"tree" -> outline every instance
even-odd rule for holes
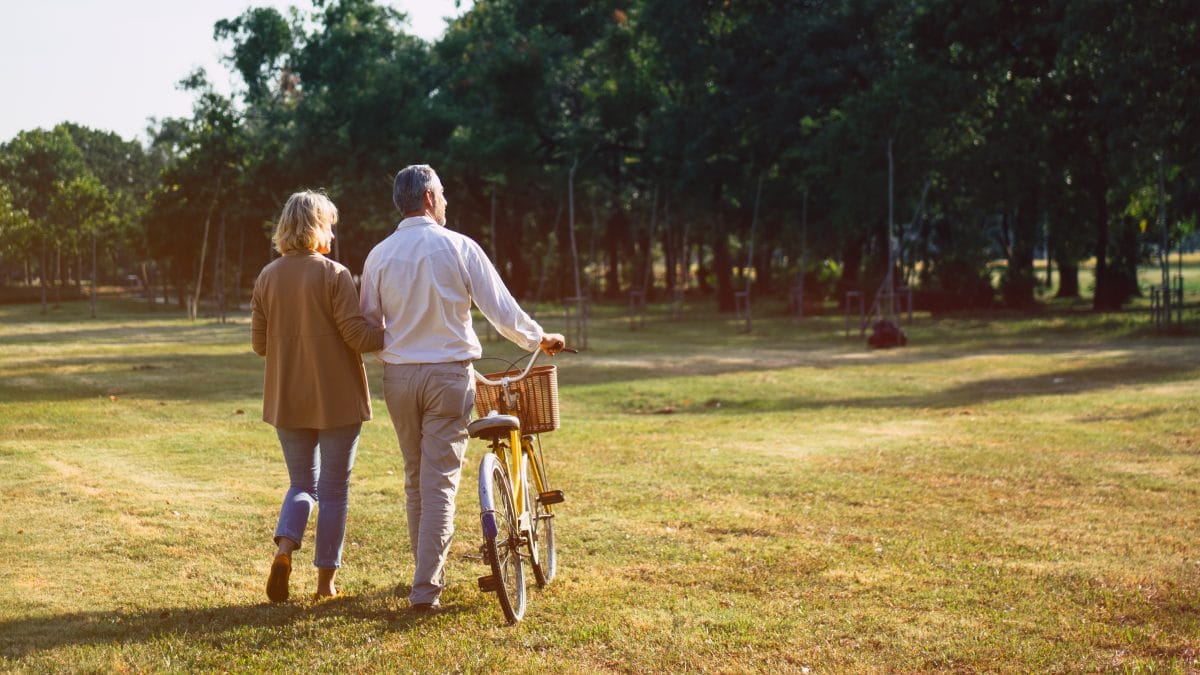
[[[34,234],[32,223],[26,212],[14,204],[12,194],[7,186],[0,184],[0,263],[11,261],[27,262],[24,267],[28,271],[27,257]],[[0,269],[5,272],[4,277],[0,279],[0,286],[8,285],[9,275],[5,265],[0,264]],[[29,283],[26,275],[25,282]]]
[[[191,318],[197,317],[215,221],[218,228],[217,243],[222,241],[230,199],[244,175],[247,157],[244,129],[230,99],[213,91],[202,72],[195,72],[181,84],[198,94],[191,119],[171,120],[161,124],[155,135],[155,145],[169,149],[165,153],[170,157],[162,174],[160,188],[153,193],[146,220],[147,236],[154,256],[169,260],[180,294],[181,304],[186,304]],[[213,274],[212,279],[219,310],[223,313],[224,274]],[[224,251],[218,250],[214,258],[219,272],[224,269]],[[184,298],[184,287],[194,274],[195,279],[188,298]]]
[[[98,240],[98,255],[101,260],[111,261],[113,275],[117,273],[120,266],[132,272],[142,261],[143,213],[147,196],[157,184],[162,164],[156,156],[147,152],[140,142],[125,140],[115,133],[92,129],[72,123],[63,123],[64,127],[82,153],[84,164],[104,190],[110,216]]]
[[[80,257],[81,279],[82,275],[82,248],[86,245],[90,249],[91,267],[91,285],[89,296],[92,318],[96,313],[96,300],[98,276],[97,261],[98,240],[112,234],[115,219],[116,206],[111,194],[94,174],[88,173],[76,177],[65,183],[56,182],[54,191],[48,210],[48,222],[61,231],[68,233],[67,241],[74,254]]]
[[[263,243],[262,222],[294,188],[324,186],[342,209],[341,259],[353,268],[395,218],[386,189],[398,168],[417,161],[438,165],[451,197],[450,224],[492,245],[505,279],[517,294],[576,293],[564,268],[580,256],[566,245],[575,233],[568,184],[608,249],[605,291],[612,296],[650,280],[656,256],[672,271],[676,253],[694,246],[717,288],[718,307],[731,310],[735,268],[767,293],[775,273],[804,273],[798,250],[836,259],[843,288],[871,289],[888,274],[904,274],[949,307],[990,304],[987,261],[1000,255],[1008,261],[1000,289],[1007,305],[1028,306],[1035,300],[1034,250],[1046,241],[1060,270],[1060,294],[1077,293],[1077,263],[1090,253],[1097,258],[1096,308],[1118,307],[1136,291],[1136,271],[1151,239],[1137,230],[1147,191],[1157,183],[1159,157],[1175,222],[1192,222],[1200,204],[1195,61],[1184,46],[1196,41],[1196,12],[1184,3],[1068,0],[1030,3],[866,0],[562,2],[558,0],[477,0],[434,46],[405,34],[402,14],[371,0],[316,1],[309,17],[261,8],[218,23],[213,36],[232,43],[228,62],[244,79],[246,88],[219,105],[201,88],[194,119],[182,121],[172,160],[147,221],[161,229],[169,217],[206,221],[216,175],[225,175],[211,225],[225,223]],[[686,222],[689,242],[678,242],[679,228],[662,226],[669,205],[672,223]],[[750,231],[760,183],[762,227]],[[922,217],[910,218],[929,185]],[[892,258],[894,234],[902,252]]]
[[[0,149],[0,180],[9,188],[12,206],[26,214],[32,227],[24,254],[27,259],[36,260],[41,289],[42,311],[46,313],[48,305],[47,291],[48,279],[52,274],[62,279],[61,274],[54,274],[50,267],[51,253],[55,255],[59,272],[62,272],[62,247],[68,241],[72,224],[55,220],[51,215],[51,205],[60,195],[63,187],[86,174],[82,153],[62,126],[50,131],[36,130],[22,132]]]

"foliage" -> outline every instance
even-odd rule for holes
[[[138,143],[125,141],[116,135],[65,122],[51,130],[25,131],[0,148],[0,187],[16,219],[9,218],[12,236],[6,238],[0,269],[5,261],[20,265],[36,261],[37,274],[45,283],[56,275],[60,284],[65,275],[51,270],[51,257],[58,261],[58,267],[75,259],[77,284],[83,257],[98,256],[103,260],[121,258],[128,260],[139,247],[141,212],[145,193],[151,188],[158,174],[153,161]],[[90,242],[95,237],[95,251]]]
[[[581,258],[591,291],[617,298],[648,281],[668,291],[685,282],[675,270],[691,273],[703,292],[712,278],[719,308],[732,310],[734,285],[750,279],[758,296],[780,291],[776,278],[803,274],[801,260],[836,259],[844,272],[836,290],[873,291],[892,264],[911,277],[919,260],[931,294],[958,294],[963,285],[948,278],[985,280],[992,254],[1005,259],[997,296],[1008,306],[1029,307],[1037,298],[1034,256],[1053,257],[1066,295],[1075,295],[1080,264],[1095,259],[1094,308],[1118,308],[1140,292],[1136,270],[1158,252],[1164,230],[1124,218],[1128,203],[1156,211],[1160,172],[1167,206],[1167,247],[1184,238],[1200,210],[1200,131],[1194,54],[1200,15],[1190,3],[1066,0],[1021,3],[920,0],[899,4],[882,0],[793,1],[647,0],[589,2],[477,0],[431,45],[405,33],[404,15],[375,0],[321,0],[287,13],[263,6],[217,22],[213,32],[244,85],[230,97],[216,96],[200,74],[186,78],[197,104],[191,118],[158,122],[153,143],[144,153],[101,133],[66,127],[117,204],[122,240],[140,242],[137,254],[159,260],[179,279],[198,277],[196,247],[215,247],[226,225],[252,250],[251,263],[266,262],[264,226],[292,190],[324,187],[342,210],[338,257],[354,268],[397,218],[388,198],[390,177],[405,164],[430,162],[440,170],[449,192],[451,224],[493,249],[507,282],[520,295],[541,299],[574,294],[572,262]],[[0,174],[16,205],[38,221],[50,196],[30,197],[30,178]],[[101,157],[128,157],[126,175]],[[568,225],[586,250],[569,251]],[[256,264],[246,264],[234,283],[245,285]],[[153,194],[143,220],[135,204]],[[947,247],[946,231],[968,251]]]
[[[26,252],[34,235],[32,223],[26,211],[18,207],[14,204],[12,195],[7,186],[0,184],[0,260],[11,257],[16,258],[22,257]]]

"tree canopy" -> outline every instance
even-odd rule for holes
[[[24,132],[0,147],[0,225],[7,233],[0,266],[32,258],[46,271],[49,251],[75,251],[74,234],[106,221],[129,263],[148,261],[185,295],[241,288],[270,255],[266,231],[287,194],[300,188],[324,188],[342,212],[336,255],[354,270],[398,218],[390,202],[391,176],[408,163],[432,163],[446,182],[451,224],[486,245],[515,293],[543,301],[575,294],[570,267],[582,262],[584,292],[617,298],[630,289],[665,292],[683,285],[713,291],[722,308],[732,309],[733,288],[751,279],[755,294],[779,293],[806,274],[826,292],[873,289],[892,265],[932,308],[1031,304],[1043,282],[1034,273],[1034,256],[1052,257],[1060,275],[1059,294],[1078,294],[1080,262],[1095,259],[1094,306],[1117,308],[1139,292],[1135,271],[1164,245],[1176,246],[1193,231],[1198,208],[1197,29],[1200,8],[1167,0],[1043,0],[1025,3],[946,0],[728,1],[720,0],[478,0],[432,45],[406,33],[404,15],[374,0],[319,0],[286,13],[262,6],[215,23],[214,35],[243,84],[231,97],[215,93],[200,72],[185,79],[196,100],[192,117],[159,121],[149,148],[75,125]],[[994,291],[988,265],[998,258],[1007,263]],[[1158,222],[1160,175],[1167,223]]]

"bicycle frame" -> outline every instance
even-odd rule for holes
[[[516,429],[509,432],[509,440],[500,459],[511,482],[513,506],[513,511],[518,514],[518,529],[527,536],[530,530],[529,513],[526,507],[526,499],[525,492],[526,478],[524,470],[524,464],[521,460],[524,442],[520,429]]]
[[[511,623],[519,622],[525,610],[526,600],[525,562],[529,564],[538,586],[543,587],[555,576],[556,558],[551,505],[561,503],[564,499],[562,490],[552,490],[544,468],[539,435],[522,426],[524,394],[513,385],[528,376],[536,359],[536,353],[521,373],[515,376],[504,375],[495,381],[476,373],[476,381],[501,389],[488,393],[488,407],[495,410],[472,423],[471,437],[488,439],[488,450],[480,460],[479,491],[481,506],[480,518],[484,536],[482,553],[493,573],[479,578],[480,591],[497,593],[502,610]],[[531,429],[541,429],[535,421],[528,424]],[[497,414],[501,416],[488,423]]]
[[[506,451],[501,453],[502,443],[494,442],[489,449],[498,455],[511,484],[513,504],[513,511],[518,514],[518,529],[527,534],[532,530],[529,511],[526,507],[526,495],[524,494],[527,478],[521,458],[523,453],[528,452],[532,457],[532,443],[529,436],[523,434],[521,428],[510,430]],[[528,363],[520,375],[514,378],[506,377],[499,381],[492,381],[476,373],[475,378],[484,383],[502,386],[505,412],[515,412],[519,406],[519,397],[509,389],[510,381],[518,381],[527,376],[534,366],[539,352],[535,350]],[[537,491],[544,491],[544,480],[535,466],[533,473]]]
[[[526,465],[522,460],[523,455],[533,456],[533,436],[522,434],[520,429],[510,430],[507,443],[498,441],[489,446],[489,451],[497,454],[511,482],[513,505],[513,511],[518,514],[518,528],[525,533],[532,531],[531,514],[526,506],[527,498],[525,491],[527,485],[538,494],[545,491],[545,481],[539,470],[538,463],[531,460],[529,476],[526,472]],[[547,513],[552,513],[553,509],[546,504]]]

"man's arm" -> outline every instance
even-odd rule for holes
[[[383,314],[377,277],[375,250],[371,250],[366,259],[360,281],[361,286],[360,291],[359,302],[362,314],[368,324],[372,326],[384,327],[386,326]]]
[[[487,320],[508,340],[528,351],[541,348],[545,351],[544,339],[551,337],[544,332],[541,326],[524,312],[505,286],[494,266],[475,242],[466,238],[462,253],[472,299]]]

